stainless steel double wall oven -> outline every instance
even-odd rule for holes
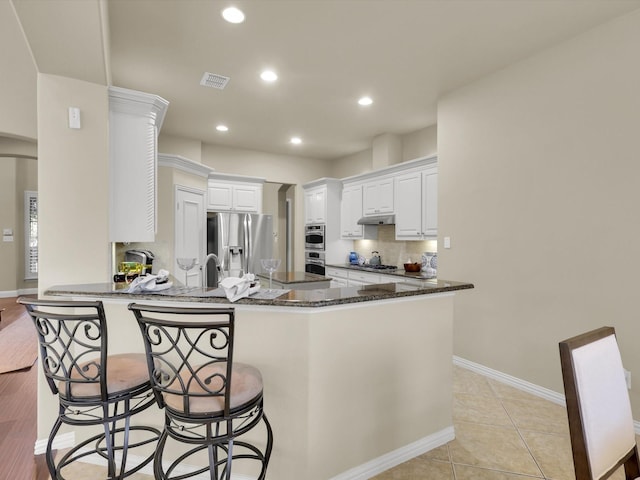
[[[325,224],[313,224],[305,226],[305,272],[312,273],[323,275],[325,274]]]

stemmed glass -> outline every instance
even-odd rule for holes
[[[266,270],[269,274],[269,288],[272,289],[272,275],[279,267],[281,263],[281,259],[261,259],[261,263],[264,270]]]
[[[176,260],[179,267],[181,269],[185,271],[185,286],[188,286],[188,271],[192,269],[195,265],[196,261],[196,258],[177,258]]]

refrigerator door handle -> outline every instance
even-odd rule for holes
[[[250,236],[251,228],[251,215],[245,215],[243,221],[244,246],[243,259],[243,273],[245,274],[249,273],[249,259],[252,255],[251,234]]]

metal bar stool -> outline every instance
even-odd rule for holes
[[[107,355],[107,326],[103,305],[100,301],[91,302],[40,300],[19,298],[18,302],[25,306],[35,324],[39,340],[40,360],[49,386],[53,394],[58,396],[59,406],[58,416],[49,435],[45,457],[51,478],[57,480],[64,480],[64,469],[71,463],[89,455],[96,454],[106,460],[109,479],[122,479],[140,470],[153,459],[155,445],[145,446],[157,442],[161,433],[158,429],[147,426],[131,426],[130,417],[155,404],[144,354],[129,354]],[[103,431],[71,448],[56,464],[53,454],[52,446],[55,436],[63,424],[74,426],[91,426],[102,425]],[[147,452],[142,462],[126,470],[127,454],[133,450],[137,452],[146,448]],[[136,432],[134,442],[132,432]]]
[[[265,479],[273,441],[272,429],[263,410],[263,383],[260,371],[250,365],[233,362],[234,332],[234,309],[165,307],[131,304],[129,308],[134,314],[140,327],[146,348],[148,368],[158,403],[165,410],[165,427],[159,442],[154,463],[154,474],[156,479],[186,478],[206,473],[213,480],[230,479],[232,467],[238,460],[250,467],[259,480]],[[190,445],[186,452],[163,466],[163,459],[168,438]],[[266,430],[266,442],[249,442],[244,435],[258,425],[262,419]],[[207,453],[208,465],[204,467],[194,466],[203,462],[192,456],[203,451]]]

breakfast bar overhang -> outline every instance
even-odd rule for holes
[[[293,290],[273,300],[242,299],[232,305],[236,308],[235,361],[253,364],[261,370],[264,380],[265,409],[274,430],[274,447],[267,478],[282,480],[364,479],[445,443],[454,437],[452,414],[452,372],[453,306],[455,292],[474,287],[469,283],[435,281],[428,286],[418,287],[399,284],[368,285],[363,287],[299,291]],[[109,332],[110,353],[143,352],[142,340],[137,324],[126,306],[131,302],[167,305],[229,305],[227,299],[209,296],[207,290],[195,288],[180,292],[129,294],[108,283],[51,287],[44,295],[77,299],[93,298],[104,302]],[[39,388],[38,437],[45,438],[56,414],[56,404],[40,382]],[[162,426],[161,411],[150,409],[142,419],[149,424]]]

